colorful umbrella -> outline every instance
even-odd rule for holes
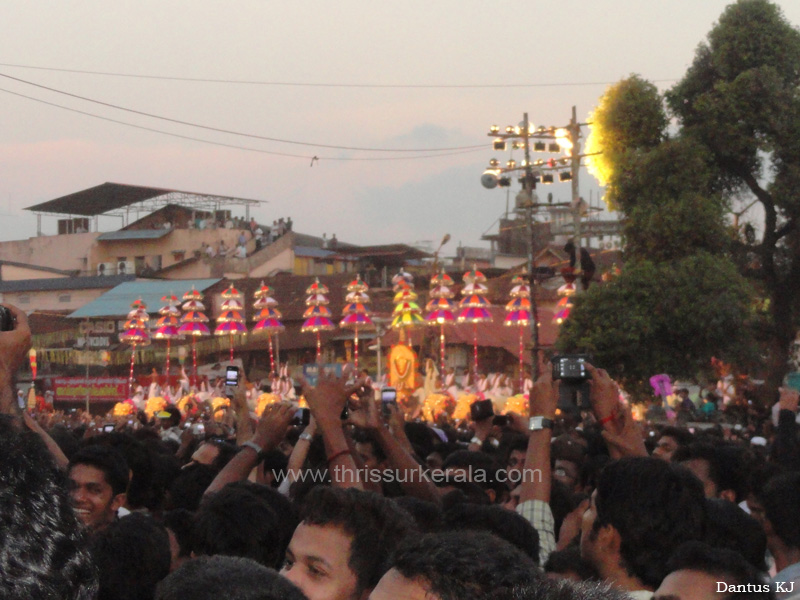
[[[473,323],[473,329],[474,381],[477,381],[478,373],[478,347],[477,324],[484,322],[491,322],[492,318],[488,309],[490,305],[485,296],[489,289],[483,284],[486,280],[486,276],[475,268],[461,276],[465,286],[462,290],[463,299],[459,302],[460,311],[457,317],[458,323]]]
[[[314,283],[306,289],[308,296],[305,303],[309,306],[304,315],[305,321],[301,327],[301,332],[311,332],[316,335],[317,349],[316,359],[319,364],[321,358],[321,344],[320,331],[332,330],[336,327],[330,319],[330,311],[324,305],[328,304],[328,298],[324,295],[330,293],[326,285],[320,283],[317,278]]]
[[[509,293],[510,300],[505,307],[507,314],[504,321],[504,325],[518,327],[519,331],[519,393],[523,393],[524,383],[524,330],[529,327],[532,320],[530,294],[530,288],[527,281],[519,275],[512,280],[513,286]]]
[[[359,301],[349,302],[345,306],[342,311],[343,317],[339,324],[340,328],[351,328],[354,332],[354,368],[358,373],[359,346],[359,329],[374,328],[374,324],[365,305],[371,301],[367,294],[368,288],[367,284],[362,281],[359,274],[356,279],[352,281],[347,285],[348,297],[358,297]]]
[[[198,337],[210,335],[210,329],[204,324],[209,321],[204,312],[205,308],[203,304],[203,294],[193,287],[183,295],[183,308],[185,312],[181,319],[181,325],[178,330],[180,334],[192,336],[193,383],[197,385],[197,358],[196,341]]]
[[[281,313],[275,307],[279,304],[273,297],[274,289],[262,281],[260,287],[253,293],[254,299],[253,307],[255,313],[252,318],[256,323],[252,330],[252,334],[267,334],[268,342],[270,365],[270,377],[276,373],[275,364],[275,358],[273,344],[273,335],[277,335],[285,329],[284,325],[279,321],[282,317]]]

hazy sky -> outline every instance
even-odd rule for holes
[[[635,72],[665,88],[682,77],[694,53],[728,2],[715,0],[498,1],[449,0],[389,2],[272,2],[264,0],[119,1],[4,2],[0,41],[0,240],[35,236],[36,217],[21,208],[109,181],[266,200],[254,215],[265,222],[292,215],[296,230],[362,244],[437,240],[451,232],[450,254],[459,242],[474,246],[505,209],[505,191],[483,189],[478,178],[494,153],[486,134],[490,124],[518,124],[525,110],[536,125],[564,125],[574,104],[583,121],[607,85]],[[355,151],[278,143],[210,131],[128,113],[12,80],[8,76],[145,113],[258,136],[344,147],[395,149],[433,149],[485,145],[476,151],[444,156],[395,160],[415,153]],[[261,151],[257,152],[206,144],[105,121],[6,93],[12,92],[138,126]],[[569,183],[539,188],[539,194],[568,200]],[[791,23],[800,24],[800,1],[779,2]],[[580,192],[598,198],[597,182],[584,173]],[[145,78],[73,73],[32,67],[150,76]],[[155,77],[261,82],[248,84],[180,81]],[[55,219],[45,219],[45,233],[55,233]],[[297,159],[265,152],[300,155]]]

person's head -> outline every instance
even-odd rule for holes
[[[375,436],[366,431],[360,431],[354,438],[356,451],[367,469],[371,471],[382,471],[387,467],[386,456],[381,446]]]
[[[129,482],[129,471],[125,460],[121,454],[111,447],[99,445],[85,447],[74,454],[69,464],[68,475],[71,500],[77,516],[89,529],[95,531],[107,526],[116,518],[118,509],[125,504],[127,487]]]
[[[704,493],[707,498],[721,498],[734,502],[738,502],[743,491],[743,483],[745,466],[735,448],[726,446],[703,443],[695,443],[679,448],[673,455],[672,460],[685,466],[703,483]]]
[[[581,553],[598,571],[605,580],[617,576],[630,577],[637,589],[657,587],[666,573],[664,569],[667,558],[683,542],[702,538],[705,527],[705,507],[702,487],[698,480],[682,467],[658,459],[637,457],[621,459],[608,464],[601,474],[589,507],[584,514],[581,529]]]
[[[766,572],[765,556],[767,548],[767,542],[764,530],[760,522],[741,509],[738,505],[726,500],[713,498],[706,500],[707,528],[704,542],[712,547],[729,549],[739,553],[758,570]]]
[[[193,531],[194,515],[185,509],[177,509],[165,512],[162,518],[162,523],[166,529],[169,537],[171,560],[170,570],[173,571],[185,562],[191,558],[193,543]]]
[[[89,600],[94,598],[97,588],[97,576],[88,551],[84,533],[70,504],[63,474],[55,465],[50,454],[37,435],[18,431],[9,417],[1,416],[0,421],[0,519],[2,526],[2,551],[0,555],[0,597],[10,600],[27,600],[33,598],[57,598],[67,600]]]
[[[167,429],[178,426],[180,424],[182,417],[180,410],[175,406],[170,405],[164,408],[159,414],[160,421],[162,429]],[[165,414],[169,416],[161,416]]]
[[[204,497],[196,514],[193,532],[193,550],[196,555],[218,555],[238,556],[252,559],[268,567],[276,568],[281,564],[283,557],[281,530],[278,517],[267,501],[249,489],[238,486],[227,486],[214,494]]]
[[[800,520],[797,516],[798,506],[800,506],[800,473],[792,472],[773,477],[765,486],[761,494],[761,501],[764,508],[764,527],[767,537],[768,545],[772,551],[779,547],[783,549],[800,550]]]
[[[514,439],[509,443],[506,461],[506,479],[510,482],[521,482],[523,473],[528,443],[528,439],[524,437]]]
[[[370,600],[393,600],[397,598],[426,600],[476,600],[487,597],[491,593],[539,581],[544,578],[533,560],[512,545],[486,532],[449,532],[440,534],[430,534],[409,539],[398,550],[391,562],[391,566],[370,596]]]
[[[170,510],[182,508],[193,512],[197,510],[204,493],[216,476],[219,471],[212,466],[201,464],[191,464],[182,469],[176,478],[172,481],[167,494],[166,508]]]
[[[448,476],[452,476],[455,481],[469,482],[476,484],[482,488],[492,504],[505,499],[508,489],[505,483],[496,476],[500,468],[494,458],[482,452],[463,450],[459,450],[452,453],[445,458],[442,468]]]
[[[653,451],[652,456],[668,461],[672,459],[673,454],[680,448],[689,445],[693,440],[693,434],[686,429],[678,427],[670,426],[663,428]]]
[[[517,586],[509,591],[488,596],[486,600],[630,600],[630,596],[610,586],[594,582],[581,582],[569,581],[562,579],[549,578],[547,580],[521,586]]]
[[[754,567],[739,554],[729,549],[715,548],[700,542],[688,542],[678,548],[667,563],[668,574],[655,592],[653,600],[712,600],[732,598],[747,600],[770,600],[774,598],[771,588]]]
[[[139,513],[132,514],[113,522],[92,538],[92,555],[99,572],[100,582],[97,600],[148,600],[153,597],[157,583],[170,573],[171,558],[169,538],[165,528],[146,515]]]
[[[270,569],[256,562],[246,558],[225,556],[199,557],[184,564],[161,582],[156,591],[155,600],[216,600],[223,598],[230,600],[307,600],[301,591],[291,583]]]
[[[484,506],[465,502],[451,506],[444,514],[443,530],[448,531],[486,531],[510,543],[522,551],[538,565],[539,559],[539,536],[537,531],[525,518],[518,514],[496,505]]]
[[[581,558],[580,550],[576,545],[571,545],[561,550],[557,550],[550,553],[544,566],[545,575],[550,579],[568,579],[574,581],[585,581],[597,578],[597,574],[591,564]]]
[[[390,500],[372,493],[349,489],[320,486],[311,490],[304,498],[300,515],[301,521],[294,533],[286,553],[286,559],[281,573],[301,589],[310,600],[345,600],[366,598],[384,573],[387,558],[412,529],[412,521],[407,513],[398,507]]]

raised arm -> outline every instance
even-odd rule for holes
[[[352,487],[363,489],[358,470],[344,432],[341,416],[349,395],[353,390],[346,388],[344,379],[321,373],[316,388],[304,383],[303,392],[322,436],[328,461],[328,465],[333,487]]]
[[[251,439],[243,444],[241,449],[218,474],[204,493],[209,494],[218,491],[230,483],[245,480],[261,459],[260,453],[276,449],[286,435],[295,409],[289,403],[278,403],[267,406]]]

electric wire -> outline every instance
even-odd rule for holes
[[[485,145],[478,145],[421,149],[395,149],[346,146],[304,142],[251,134],[199,124],[154,114],[109,103],[68,92],[8,75],[0,72],[0,77],[83,101],[126,112],[155,119],[215,132],[273,142],[311,147],[320,148],[353,151],[376,152],[393,152],[410,153],[455,151],[485,148]]]
[[[74,69],[28,65],[13,63],[0,63],[0,67],[10,67],[37,70],[81,74],[159,80],[223,84],[254,85],[282,87],[354,88],[367,89],[480,89],[538,88],[549,87],[568,87],[610,85],[617,82],[600,81],[596,82],[556,82],[534,83],[504,84],[383,84],[296,82],[252,80],[221,79],[194,77],[168,76]],[[668,83],[677,81],[677,79],[655,79],[652,83]]]
[[[284,157],[297,158],[314,161],[382,161],[411,160],[442,157],[478,152],[486,148],[476,149],[470,149],[448,152],[416,155],[412,156],[368,157],[343,157],[302,155],[272,151],[210,140],[184,135],[126,122],[58,104],[2,88],[0,88],[1,92],[71,112],[141,130],[186,140],[199,142],[212,145],[258,153]]]

